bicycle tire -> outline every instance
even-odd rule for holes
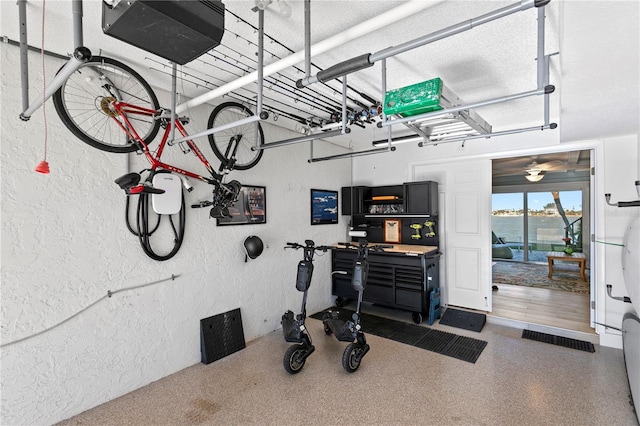
[[[229,143],[232,138],[240,136],[240,143],[236,151],[235,159],[232,168],[239,170],[246,170],[255,166],[260,160],[263,154],[263,150],[252,150],[251,148],[256,145],[256,140],[255,131],[256,125],[258,130],[258,145],[264,144],[264,134],[260,123],[255,122],[234,127],[212,134],[208,135],[209,141],[212,149],[217,158],[225,165],[229,164],[232,159],[227,157],[226,152]],[[232,102],[228,102],[218,105],[212,112],[208,121],[208,129],[222,126],[254,115],[250,109],[240,103]]]
[[[125,153],[137,151],[141,147],[127,136],[113,118],[115,114],[107,108],[107,102],[101,102],[112,98],[149,109],[158,110],[159,104],[155,94],[147,82],[136,72],[128,66],[116,60],[105,57],[95,56],[80,66],[53,95],[55,109],[64,125],[77,137],[94,148],[113,153]],[[151,144],[160,129],[160,122],[152,117],[136,116],[128,116],[129,120],[134,124],[136,132],[146,144]]]

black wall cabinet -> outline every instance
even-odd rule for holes
[[[342,187],[342,215],[351,215],[351,229],[359,231],[367,231],[367,241],[384,243],[384,219],[399,219],[402,227],[400,244],[438,246],[437,226],[438,204],[438,183],[433,181],[423,181],[394,185],[370,187],[366,186]]]
[[[438,187],[437,182],[429,181],[423,182],[413,182],[404,184],[405,196],[405,205],[407,213],[426,213],[432,215],[438,215]]]
[[[342,209],[342,215],[379,214],[387,214],[384,208],[379,206],[391,205],[398,206],[402,213],[409,213],[438,215],[438,183],[433,181],[423,181],[406,183],[399,185],[393,185],[372,187],[364,186],[341,187]]]

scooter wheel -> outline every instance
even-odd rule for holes
[[[355,372],[359,368],[360,364],[360,360],[358,356],[361,350],[362,350],[359,344],[355,343],[350,343],[346,348],[343,354],[342,361],[343,367],[347,373],[351,373]]]
[[[291,374],[295,374],[301,371],[304,366],[306,359],[302,359],[302,361],[300,361],[302,355],[305,353],[306,349],[305,345],[297,344],[289,347],[285,353],[283,360],[283,364],[284,368],[287,372]]]
[[[330,327],[326,324],[323,325],[323,326],[325,334],[327,335],[331,335],[333,333]]]

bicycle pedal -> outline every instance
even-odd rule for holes
[[[231,214],[230,214],[228,209],[229,208],[218,205],[219,206],[214,206],[210,211],[210,217],[220,219],[231,218]]]

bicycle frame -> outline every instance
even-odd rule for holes
[[[178,118],[174,118],[165,126],[165,130],[155,155],[151,153],[148,146],[135,130],[135,127],[128,118],[128,115],[138,115],[151,117],[154,120],[163,119],[160,115],[161,111],[141,107],[118,101],[113,101],[109,106],[117,113],[113,118],[120,128],[124,131],[126,135],[138,145],[151,165],[151,170],[164,169],[212,184],[220,183],[221,175],[215,171],[207,159],[190,137],[184,127]],[[211,174],[213,178],[209,178],[198,174],[169,164],[161,161],[162,154],[169,141],[169,137],[172,125],[174,125],[176,130],[182,135],[189,148]],[[222,164],[221,169],[227,166]]]

